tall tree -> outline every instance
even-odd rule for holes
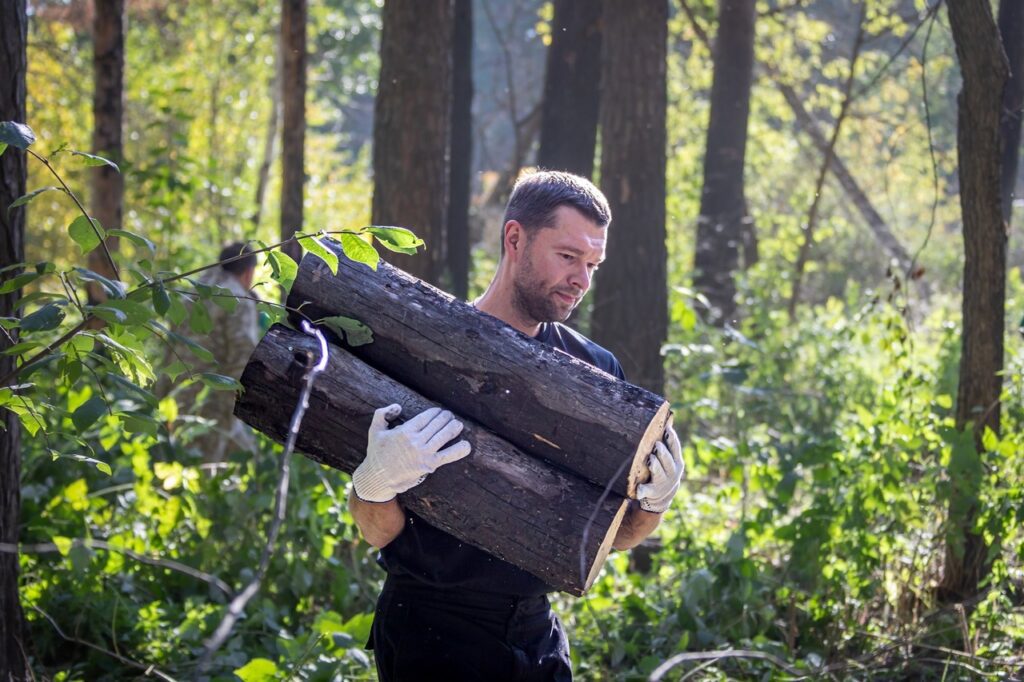
[[[1001,129],[1001,201],[1003,219],[1009,224],[1011,220],[1020,151],[1022,116],[1024,109],[1024,3],[1019,0],[1000,0],[998,15],[999,32],[1009,62],[1010,78],[1003,92],[1003,103]]]
[[[471,190],[472,148],[472,101],[474,92],[472,74],[473,17],[471,0],[455,0],[453,36],[453,96],[451,118],[450,163],[450,200],[448,212],[447,247],[448,269],[451,281],[451,292],[459,298],[468,298],[469,268],[470,264],[469,209]]]
[[[713,309],[707,313],[709,321],[719,325],[732,322],[735,316],[735,288],[734,273],[738,269],[740,249],[744,238],[745,223],[750,224],[744,192],[744,163],[754,62],[754,45],[756,10],[754,0],[719,0],[719,28],[713,51],[713,78],[710,100],[710,117],[704,162],[704,181],[697,227],[695,263],[695,286],[706,296]]]
[[[26,114],[27,17],[25,0],[8,0],[0,4],[0,74],[0,121],[24,122]],[[24,622],[18,595],[19,558],[16,553],[0,552],[0,680],[29,680],[24,639]],[[26,154],[18,149],[9,146],[0,159],[0,268],[24,261],[24,239],[25,207],[20,207],[8,212],[9,205],[26,192]],[[17,544],[19,535],[20,489],[20,425],[15,414],[0,407],[0,543]],[[0,316],[14,316],[20,294],[16,291],[0,296]],[[14,356],[0,353],[0,376],[14,370]],[[17,329],[0,335],[0,349],[5,349],[17,343]],[[16,270],[7,272],[3,277],[14,277]]]
[[[608,198],[614,216],[608,239],[608,255],[596,284],[591,322],[592,337],[618,356],[630,381],[657,392],[663,390],[664,374],[660,348],[667,336],[668,316],[667,306],[665,201],[667,88],[666,73],[668,4],[666,0],[606,0],[603,7],[604,17],[600,127],[602,141],[601,164],[601,187]]]
[[[93,152],[121,165],[123,161],[123,150],[125,11],[124,0],[95,0],[93,26],[93,69],[94,73],[93,110],[94,119],[92,144]],[[122,229],[124,187],[122,174],[107,164],[91,169],[91,213],[105,229]],[[111,279],[117,276],[107,254],[117,250],[119,238],[113,235],[105,239],[107,249],[98,246],[88,254],[88,268]],[[88,289],[90,301],[98,301],[106,298],[103,289],[94,283],[90,283]]]
[[[414,256],[388,254],[390,261],[408,272],[433,284],[441,284],[446,262],[445,230],[448,204],[448,139],[451,119],[453,0],[386,0],[382,13],[381,66],[375,109],[373,159],[375,178],[372,212],[373,224],[403,226],[411,229],[426,241],[426,252]]]
[[[306,75],[307,53],[306,38],[307,0],[282,0],[281,38],[282,128],[281,240],[287,239],[303,229],[303,203],[305,178],[304,159]],[[298,243],[292,242],[284,247],[285,252],[297,260],[302,253]]]
[[[590,178],[593,173],[599,111],[599,89],[601,62],[601,1],[555,0],[551,40],[547,55],[538,157],[537,164],[543,168],[568,171]]]
[[[1007,234],[1002,214],[1000,198],[1000,125],[1004,89],[1008,76],[1008,65],[988,0],[948,0],[947,7],[963,83],[958,98],[958,152],[960,193],[965,251],[962,309],[962,345],[956,413],[957,427],[972,430],[973,438],[959,445],[950,464],[951,487],[947,525],[946,560],[939,595],[944,603],[959,601],[975,596],[990,567],[987,542],[974,528],[980,512],[978,494],[983,473],[981,436],[987,427],[999,433],[1001,380],[1004,350],[1004,320]]]

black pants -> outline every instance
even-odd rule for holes
[[[411,580],[388,577],[378,601],[368,647],[374,651],[380,682],[436,680],[537,681],[570,681],[572,677],[567,639],[559,621],[551,611],[547,597],[512,597],[460,590],[430,588]]]

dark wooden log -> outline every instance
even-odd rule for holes
[[[646,458],[662,434],[669,415],[669,405],[662,397],[623,381],[525,335],[506,324],[382,261],[376,271],[348,259],[334,244],[340,263],[336,277],[319,257],[308,254],[302,261],[287,304],[314,320],[339,315],[357,319],[373,330],[373,342],[349,349],[365,362],[432,400],[482,424],[526,452],[624,496],[632,497]]]
[[[603,489],[530,456],[499,437],[460,415],[466,427],[462,435],[473,447],[469,457],[440,468],[419,485],[400,496],[400,503],[432,524],[462,540],[534,574],[557,589],[581,596],[600,571],[625,512],[627,501],[617,494],[603,495]],[[316,381],[295,447],[317,462],[351,473],[365,457],[368,429],[375,408],[398,402],[404,409],[396,424],[437,405],[331,344],[328,365]],[[280,442],[284,442],[306,370],[321,354],[317,340],[277,324],[269,331],[254,352],[240,380],[246,391],[236,404],[235,415]]]

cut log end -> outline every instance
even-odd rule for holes
[[[626,512],[630,503],[628,499],[623,499],[613,519],[592,563],[581,592],[576,596],[580,596],[590,589],[604,565],[606,559],[612,548],[613,543],[624,518]]]
[[[627,487],[627,496],[635,499],[637,486],[645,480],[647,468],[645,459],[655,449],[655,443],[661,440],[671,416],[670,404],[664,401],[655,414],[639,443],[628,478]]]

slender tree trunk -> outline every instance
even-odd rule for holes
[[[946,566],[939,590],[940,599],[947,603],[965,600],[978,594],[980,583],[990,571],[987,542],[974,528],[980,512],[979,489],[983,473],[981,436],[987,427],[999,433],[1000,413],[1001,371],[1003,367],[1006,258],[1007,235],[1000,202],[1000,126],[1004,89],[1008,76],[1008,66],[988,0],[949,0],[947,6],[962,77],[962,88],[958,97],[958,151],[960,192],[965,250],[963,293],[962,350],[956,413],[957,425],[962,429],[972,429],[973,443],[960,443],[950,463],[951,488],[947,524]]]
[[[283,118],[282,123],[282,155],[281,240],[287,239],[303,229],[304,160],[306,74],[307,53],[306,46],[307,0],[282,0],[281,41]],[[293,242],[284,247],[285,252],[298,261],[302,252],[299,244]]]
[[[1024,107],[1024,3],[1019,0],[1000,0],[998,15],[999,30],[1010,68],[1010,78],[1003,92],[1001,130],[1001,202],[1003,219],[1007,224],[1011,224],[1014,193],[1017,181],[1022,119]]]
[[[668,4],[665,0],[605,0],[602,66],[601,139],[607,141],[601,148],[601,187],[610,202],[614,220],[609,229],[607,259],[596,282],[591,327],[593,338],[617,355],[630,381],[661,394],[665,377],[659,348],[667,337],[668,315],[667,307],[665,201],[666,141],[666,63]]]
[[[551,42],[547,56],[537,165],[547,169],[568,171],[589,178],[593,173],[599,111],[599,96],[601,40],[601,2],[597,0],[555,0]]]
[[[281,106],[279,95],[281,91],[282,53],[280,41],[275,64],[275,71],[269,89],[270,110],[264,142],[263,159],[259,167],[252,219],[252,232],[258,231],[262,217],[265,196],[275,152]]]
[[[92,147],[95,153],[122,166],[123,158],[122,127],[124,108],[124,0],[96,0],[93,27],[94,53],[93,61],[94,73],[93,111],[94,119]],[[107,165],[91,168],[92,205],[92,214],[105,229],[122,229],[124,187],[122,174]],[[114,278],[115,274],[102,247],[98,247],[88,254],[88,268],[109,278]],[[88,285],[89,300],[97,302],[106,299],[105,291],[94,282]],[[106,237],[107,248],[112,254],[118,250],[119,237]]]
[[[26,63],[27,23],[26,0],[6,0],[0,4],[0,74],[0,121],[24,122],[26,115]],[[19,559],[17,553],[0,553],[0,680],[28,680],[30,675],[26,658],[27,648],[24,636],[24,621],[19,599],[18,583]],[[0,268],[24,261],[24,242],[25,206],[8,212],[7,207],[26,191],[26,153],[9,146],[0,159]],[[20,503],[20,425],[17,417],[10,411],[0,408],[0,533],[0,543],[18,544]],[[19,297],[18,291],[0,297],[0,316],[13,316]],[[0,354],[0,376],[14,370],[14,356]],[[8,348],[17,342],[17,329],[0,336],[0,349]],[[19,273],[16,269],[1,276],[4,280]]]
[[[747,213],[744,189],[744,162],[754,61],[754,42],[756,13],[754,0],[719,0],[719,32],[714,47],[714,69],[710,103],[710,118],[704,163],[704,183],[698,220],[695,262],[695,287],[706,296],[712,307],[706,316],[716,326],[735,322],[735,290],[734,273],[739,267],[740,250],[748,239],[744,223],[752,220]]]
[[[450,150],[450,199],[447,236],[448,270],[451,280],[451,293],[462,299],[468,298],[468,288],[470,263],[469,210],[471,191],[472,147],[472,101],[474,92],[472,74],[473,18],[472,9],[472,0],[455,0],[453,38],[453,95]]]
[[[417,277],[436,285],[441,284],[446,262],[445,228],[447,223],[448,193],[448,140],[451,116],[453,0],[386,0],[382,14],[381,68],[375,108],[373,162],[375,177],[372,216],[373,224],[405,226],[426,241],[426,250],[414,256],[386,253],[391,262]]]

